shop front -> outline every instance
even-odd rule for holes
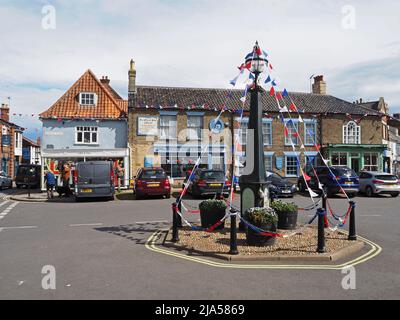
[[[61,185],[61,172],[63,164],[68,164],[71,170],[70,179],[70,185],[72,186],[74,182],[73,181],[74,172],[76,167],[76,163],[84,161],[112,161],[114,168],[121,167],[124,171],[124,180],[121,187],[129,187],[129,149],[98,150],[60,150],[44,149],[42,152],[42,178],[41,187],[43,191],[45,189],[44,178],[44,172],[47,170],[55,173],[57,185]],[[114,178],[115,179],[114,183],[116,187],[118,182],[118,178],[116,174]]]
[[[327,154],[332,166],[346,166],[352,169],[357,173],[363,170],[374,171],[382,171],[384,167],[384,153],[387,147],[386,145],[380,144],[328,144],[325,150],[325,154]]]

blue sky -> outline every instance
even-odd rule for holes
[[[366,101],[375,100],[383,96],[389,104],[392,112],[400,112],[400,21],[398,17],[400,2],[385,0],[377,1],[305,0],[254,0],[250,2],[242,0],[144,0],[140,1],[116,0],[67,0],[45,1],[0,0],[0,19],[2,26],[0,33],[0,102],[7,103],[7,97],[11,97],[11,113],[38,114],[53,104],[86,69],[91,68],[98,76],[108,75],[112,84],[122,96],[127,96],[127,71],[131,57],[136,60],[138,84],[155,85],[209,87],[228,87],[245,54],[250,51],[256,39],[268,53],[279,81],[290,91],[309,91],[309,77],[313,74],[323,74],[327,82],[329,94],[351,101],[361,98]],[[52,4],[56,11],[56,30],[42,29],[42,6]],[[12,117],[12,121],[28,128],[27,134],[33,138],[40,123],[34,116]],[[354,9],[354,28],[347,29],[342,21],[349,22],[345,5]]]

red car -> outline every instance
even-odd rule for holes
[[[162,168],[140,168],[135,180],[134,189],[135,194],[136,192],[136,199],[140,199],[146,196],[164,196],[167,198],[171,198],[171,188],[169,180],[165,172]]]

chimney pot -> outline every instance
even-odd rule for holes
[[[326,95],[327,93],[326,83],[324,80],[323,75],[319,75],[314,77],[314,83],[312,86],[312,92],[315,94]]]
[[[2,103],[1,105],[0,112],[0,118],[5,121],[9,122],[9,108],[7,104]]]
[[[110,79],[108,79],[108,76],[102,76],[102,78],[100,80],[101,83],[108,84],[110,83]]]

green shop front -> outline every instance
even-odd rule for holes
[[[387,146],[383,144],[328,144],[325,148],[325,156],[327,156],[332,166],[347,166],[353,169],[357,173],[364,169],[371,171],[383,171],[384,152],[387,148]]]

